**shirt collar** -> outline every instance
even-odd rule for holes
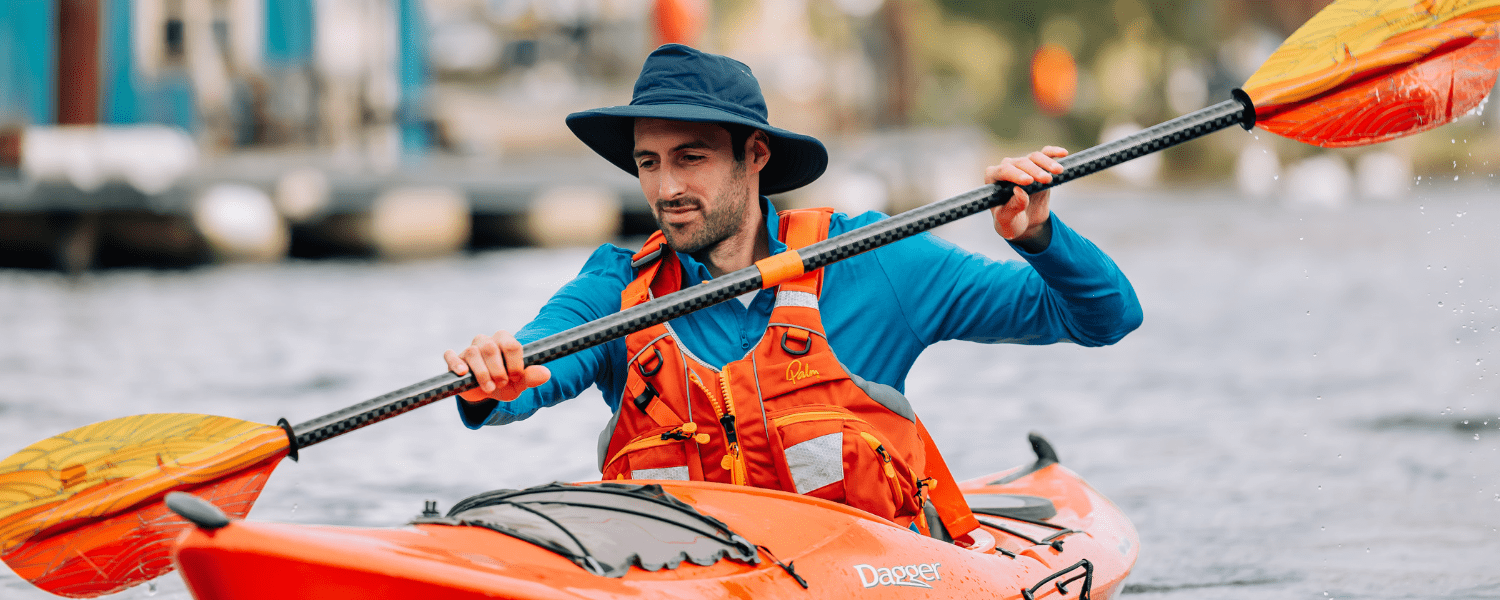
[[[769,238],[769,251],[772,256],[786,251],[787,247],[778,237],[779,229],[779,216],[774,206],[766,196],[760,196],[760,207],[765,216],[767,234]],[[699,262],[688,254],[678,252],[677,255],[690,281],[684,281],[684,288],[698,281],[705,281],[712,278],[705,265]]]

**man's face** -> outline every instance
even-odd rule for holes
[[[729,131],[717,124],[642,118],[634,122],[634,158],[642,190],[652,210],[654,218],[672,248],[677,251],[691,254],[706,250],[737,233],[745,224],[756,195],[747,182],[745,162],[734,160]]]

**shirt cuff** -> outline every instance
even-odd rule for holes
[[[487,422],[498,406],[499,401],[494,399],[488,399],[478,402],[469,402],[460,397],[455,396],[461,419],[464,425],[471,430],[476,430],[485,426]]]
[[[1049,213],[1049,218],[1043,224],[1041,233],[1031,240],[1021,243],[1011,240],[1006,240],[1010,245],[1019,252],[1023,252],[1027,256],[1034,256],[1045,252],[1051,245],[1054,230],[1053,223],[1056,217]]]

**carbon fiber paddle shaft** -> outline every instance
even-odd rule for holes
[[[524,345],[523,354],[526,365],[542,364],[762,288],[760,271],[752,266]],[[1060,160],[1065,169],[1048,184],[1036,183],[1022,188],[1031,194],[1235,125],[1250,129],[1254,124],[1254,109],[1247,95],[1235,89],[1235,98],[1141,131],[1128,137],[1072,154]],[[1012,196],[1013,184],[1005,183],[984,186],[810,245],[800,251],[807,272],[1005,203]],[[295,447],[303,448],[398,415],[477,386],[472,375],[462,377],[447,373],[294,426]]]

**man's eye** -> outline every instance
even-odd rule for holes
[[[647,159],[639,161],[638,168],[643,169],[649,168],[655,165],[655,160],[651,159]]]

